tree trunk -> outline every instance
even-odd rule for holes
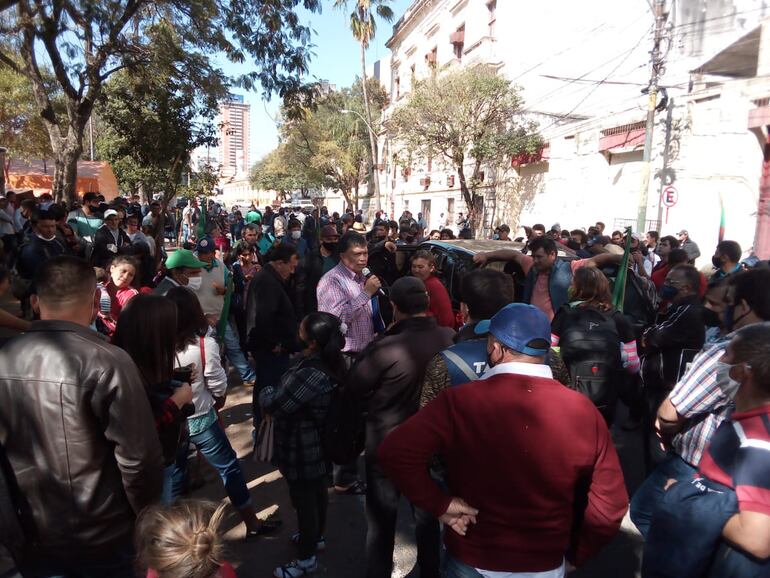
[[[479,208],[474,194],[475,190],[469,189],[462,162],[459,162],[456,167],[462,196],[466,205],[467,215],[469,226],[475,236],[478,229]],[[454,220],[454,215],[449,217]]]
[[[373,131],[371,108],[368,95],[366,69],[365,46],[362,41],[361,46],[362,88],[364,104],[368,125],[367,129],[369,136],[371,152],[370,167],[370,177],[373,181],[376,200],[376,206],[377,210],[381,210],[381,201],[378,162],[377,141],[376,137]]]
[[[55,167],[52,191],[54,197],[56,201],[66,200],[70,205],[76,201],[77,197],[76,185],[77,175],[77,164],[82,152],[82,146],[79,141],[75,144],[70,143],[69,138],[65,141],[65,145],[55,152],[55,157],[54,161]]]
[[[0,195],[5,195],[5,175],[6,149],[0,146]]]

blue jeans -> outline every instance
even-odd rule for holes
[[[244,354],[241,349],[239,336],[234,330],[231,324],[228,321],[224,335],[224,343],[227,358],[237,370],[243,382],[252,381],[256,380],[256,373],[254,369],[248,362]]]
[[[190,435],[189,441],[201,452],[206,459],[218,472],[225,486],[226,491],[235,509],[241,509],[251,504],[251,499],[239,461],[224,431],[217,421],[208,428],[199,434]],[[162,502],[166,504],[172,503],[182,495],[186,487],[189,444],[181,444],[176,461],[165,469]]]
[[[24,564],[20,567],[21,575],[25,578],[136,578],[135,553],[133,546],[130,542],[117,549],[109,559],[100,561],[81,560],[77,562],[58,562],[51,560],[36,560],[30,563]]]
[[[186,243],[188,240],[190,236],[190,226],[186,223],[182,225],[182,243]]]
[[[689,481],[697,470],[673,452],[669,452],[668,456],[655,468],[634,494],[630,506],[630,517],[642,535],[646,539],[654,512],[665,494],[664,487],[668,479],[674,479],[679,482]]]

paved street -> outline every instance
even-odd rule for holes
[[[226,536],[229,541],[231,556],[241,578],[261,578],[270,576],[274,567],[291,559],[297,553],[288,538],[297,528],[286,485],[277,471],[270,465],[253,463],[251,455],[251,390],[234,385],[229,392],[227,404],[222,414],[227,426],[227,433],[242,462],[255,505],[266,514],[277,508],[285,524],[276,536],[247,543],[242,542],[244,529],[233,516],[228,519],[228,531]],[[363,578],[365,565],[364,549],[366,530],[363,497],[338,496],[331,492],[327,530],[327,549],[320,557],[322,567],[317,575],[338,578]],[[632,578],[639,576],[641,543],[639,535],[626,518],[622,532],[601,555],[572,576],[576,578]],[[416,570],[412,571],[415,561],[414,534],[409,511],[403,499],[397,536],[396,563],[393,578],[416,578],[420,573]],[[616,428],[614,434],[630,489],[634,489],[642,480],[641,441],[638,431],[631,434]],[[192,494],[213,499],[224,499],[224,491],[214,472],[205,467],[208,485]]]

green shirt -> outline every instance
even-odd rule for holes
[[[103,220],[97,217],[89,216],[79,210],[73,217],[69,218],[67,222],[72,226],[79,238],[89,237],[93,242],[93,238],[98,228],[103,224]]]

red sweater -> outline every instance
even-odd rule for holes
[[[445,390],[432,402],[390,434],[381,445],[377,457],[391,480],[413,503],[438,517],[445,512],[453,495],[461,498],[479,510],[477,521],[464,538],[448,528],[444,534],[448,551],[465,564],[491,571],[526,572],[546,571],[558,567],[565,556],[578,566],[614,537],[629,503],[622,472],[605,422],[588,398],[551,379],[502,373],[488,379]],[[428,475],[427,463],[435,452],[446,458],[450,496],[443,492]],[[571,537],[576,486],[582,487],[583,501],[587,499],[580,531]]]
[[[429,295],[430,302],[429,307],[430,314],[435,318],[439,326],[455,328],[455,317],[451,302],[447,290],[439,279],[432,274],[425,282],[426,289]]]

